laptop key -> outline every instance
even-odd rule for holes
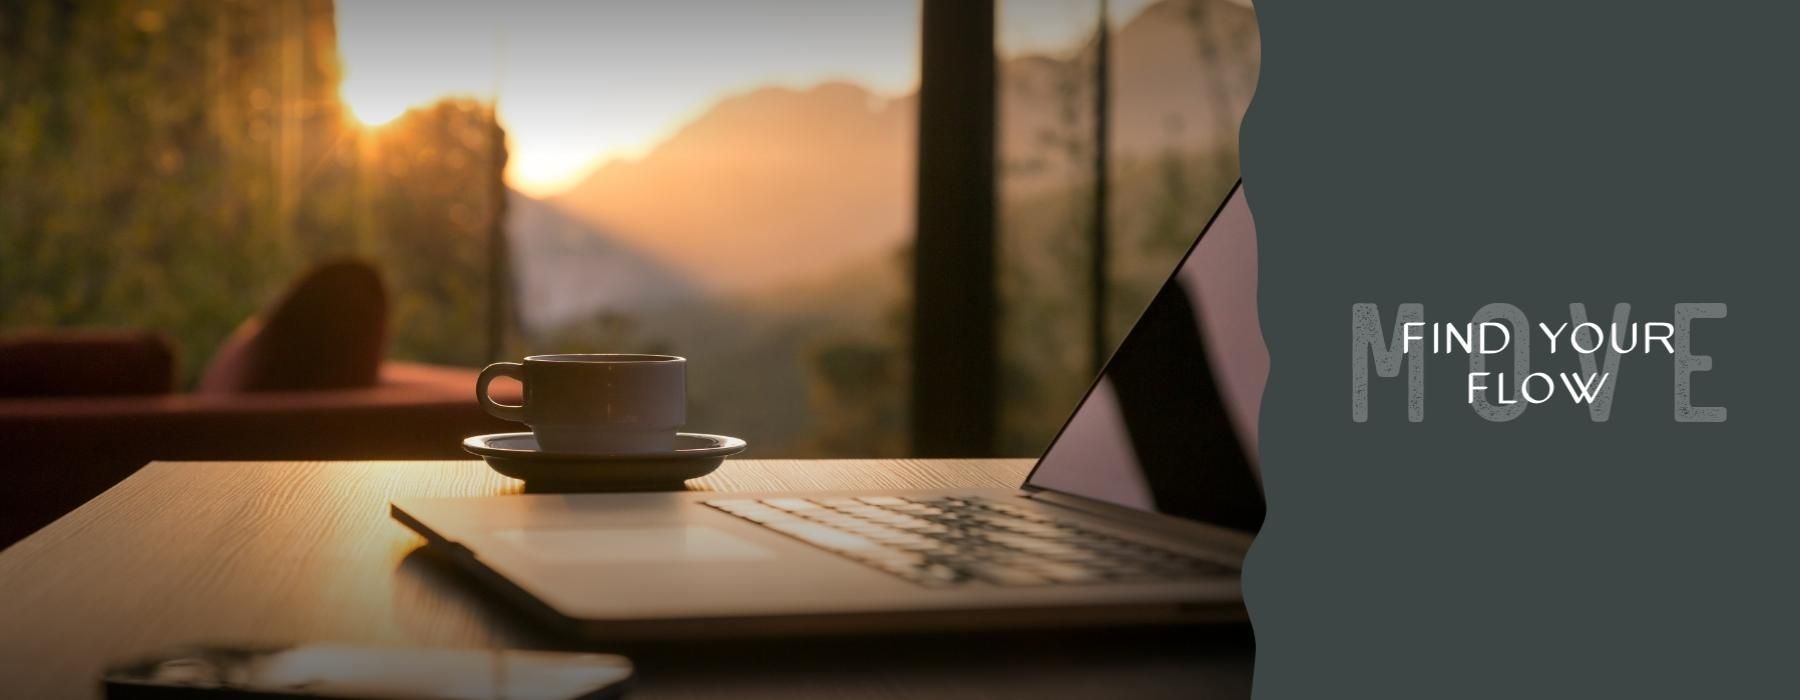
[[[920,578],[928,582],[943,583],[956,583],[969,580],[970,576],[961,570],[942,564],[931,564],[915,570]]]
[[[846,551],[853,551],[878,547],[877,543],[860,536],[817,524],[795,521],[767,523],[767,527],[828,549]]]
[[[773,507],[788,511],[814,510],[822,508],[822,506],[800,498],[770,498],[761,502]]]

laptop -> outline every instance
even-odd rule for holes
[[[1257,320],[1255,228],[1240,185],[1235,187],[1140,318],[1026,480],[1016,488],[830,492],[681,492],[396,499],[391,515],[475,576],[568,634],[599,639],[1237,621],[1245,619],[1238,577],[1243,558],[1264,516],[1256,437],[1258,412],[1269,363]]]

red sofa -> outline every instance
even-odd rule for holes
[[[522,428],[487,416],[474,401],[475,370],[383,361],[387,301],[378,276],[369,266],[343,261],[316,267],[265,312],[246,322],[216,353],[194,393],[174,393],[174,352],[160,335],[143,332],[40,331],[0,337],[0,475],[0,548],[10,545],[156,460],[469,459],[459,446],[462,437]],[[516,383],[509,398],[506,387],[495,386],[497,399],[518,401]]]

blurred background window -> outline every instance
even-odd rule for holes
[[[757,456],[885,456],[908,452],[907,383],[921,7],[915,0],[667,0],[633,3],[462,3],[331,0],[24,0],[0,5],[0,330],[91,326],[154,329],[174,341],[183,385],[191,386],[230,332],[315,262],[349,256],[374,262],[389,288],[390,358],[462,366],[542,352],[670,352],[690,356],[690,426],[749,438]],[[1258,47],[1252,10],[1239,0],[1026,0],[1001,4],[996,20],[1000,330],[1000,434],[969,451],[1032,456],[1047,442],[1091,378],[1097,357],[1119,339],[1236,177],[1236,125],[1254,85]]]
[[[1261,50],[1253,10],[1247,0],[1019,0],[1001,3],[996,44],[1001,57],[999,88],[999,254],[1001,393],[998,451],[1007,455],[1036,455],[1047,445],[1110,353],[1136,319],[1238,178],[1237,128],[1255,85]]]

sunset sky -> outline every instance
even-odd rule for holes
[[[399,2],[392,0],[338,0],[339,47],[345,70],[343,93],[356,117],[380,125],[410,108],[449,95],[498,96],[500,116],[510,135],[509,183],[527,193],[549,196],[567,187],[607,159],[637,157],[721,97],[770,84],[804,87],[826,80],[852,80],[885,97],[908,93],[917,83],[918,7],[916,0],[663,0],[656,2]],[[1002,51],[1011,54],[1064,48],[1092,29],[1095,0],[1018,0],[1003,4],[1000,17]],[[1114,22],[1129,18],[1152,0],[1113,1]]]

